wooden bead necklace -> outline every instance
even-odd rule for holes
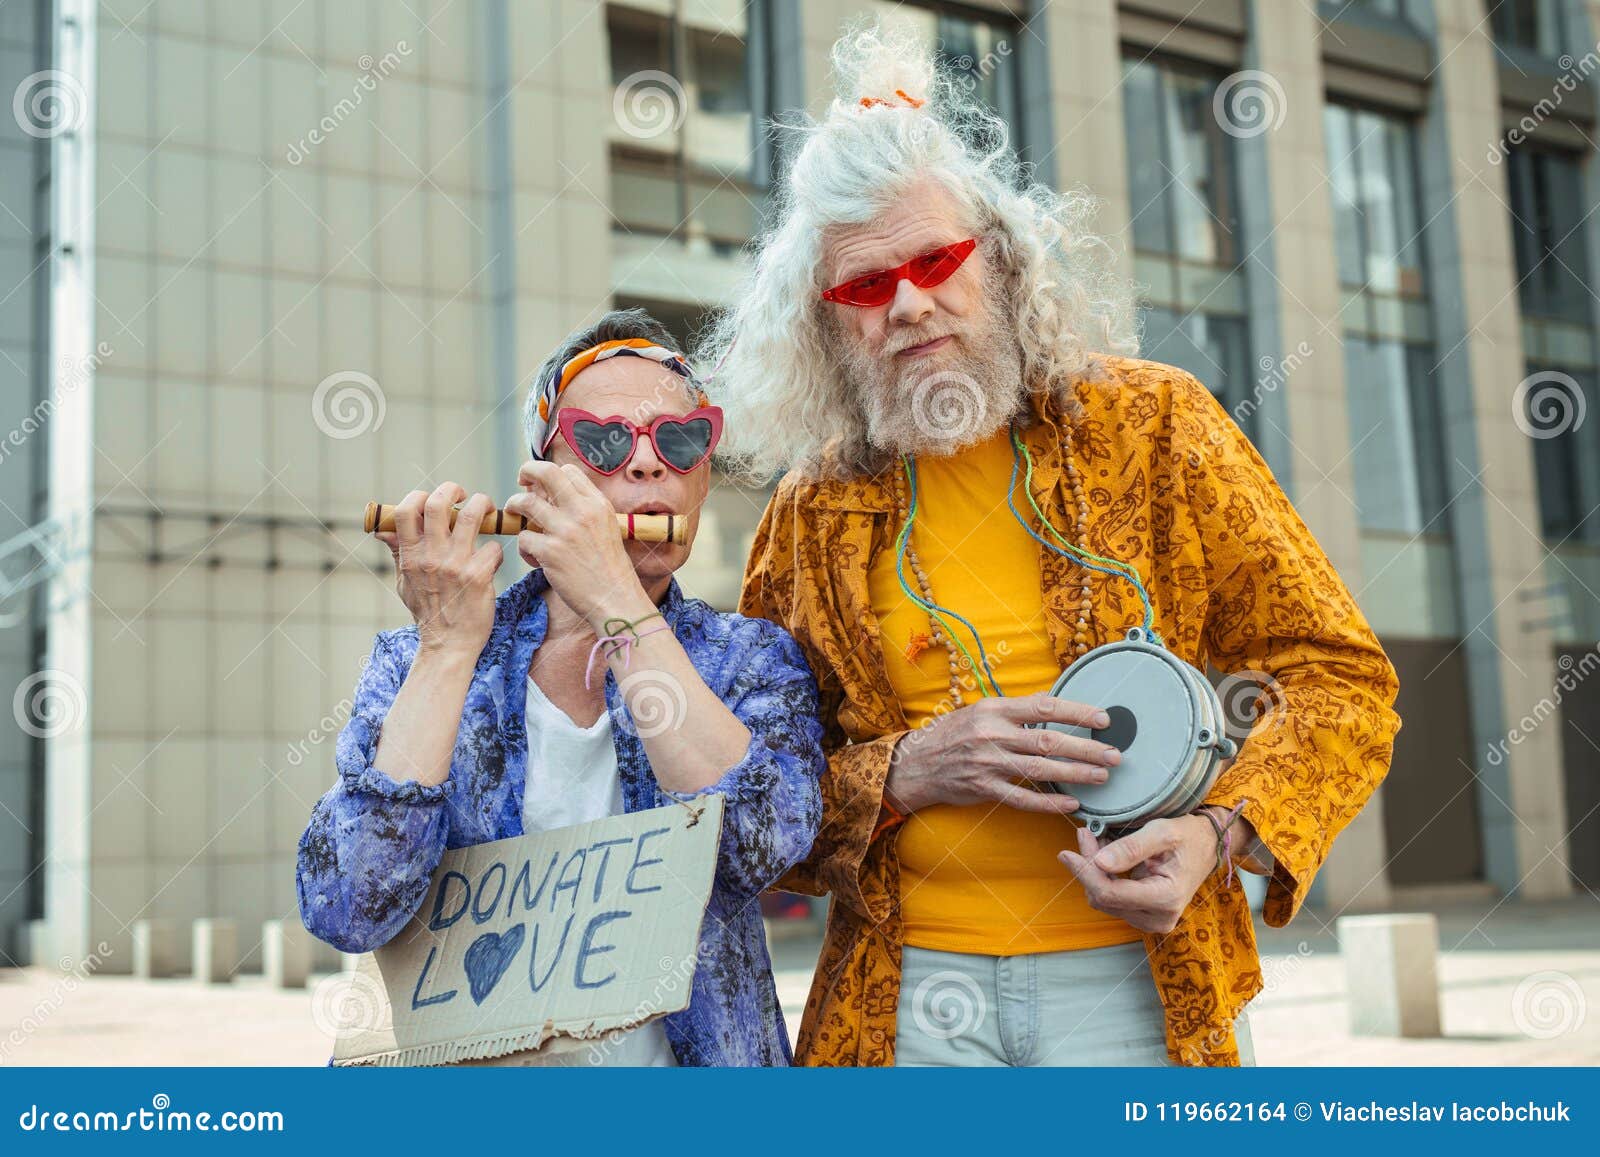
[[[900,539],[904,544],[904,558],[909,562],[923,602],[937,608],[928,577],[910,539],[910,523],[913,512],[913,503],[907,476],[915,477],[913,459],[907,457],[907,471],[896,471],[894,490],[896,516],[902,527]],[[930,642],[942,644],[949,656],[949,683],[952,708],[962,706],[962,672],[973,667],[972,661],[947,628],[939,614],[929,610]],[[1064,450],[1067,477],[1076,514],[1076,539],[1081,543],[1086,539],[1089,509],[1072,453],[1072,431],[1069,425]],[[1073,653],[1079,657],[1088,651],[1090,642],[1091,582],[1092,570],[1086,567],[1081,585],[1077,619],[1073,639]],[[977,681],[980,692],[987,696],[989,692],[980,676]],[[1013,438],[1013,455],[1015,464],[1018,442]],[[907,648],[907,658],[915,659],[913,648]],[[982,655],[982,645],[973,632]],[[1013,471],[1012,486],[1017,480]]]

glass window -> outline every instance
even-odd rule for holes
[[[1593,513],[1600,504],[1600,423],[1596,423],[1597,350],[1587,250],[1583,160],[1569,153],[1523,146],[1510,151],[1507,169],[1511,203],[1510,221],[1519,277],[1518,291],[1529,377],[1539,376],[1525,395],[1522,426],[1531,436],[1543,532],[1553,543],[1600,543],[1600,519]]]
[[[1421,35],[1408,0],[1319,0],[1318,13],[1323,22],[1344,20],[1376,26],[1391,32],[1399,32],[1417,36]]]
[[[1248,435],[1256,432],[1255,406],[1242,406],[1250,391],[1249,327],[1243,315],[1244,273],[1239,269],[1238,220],[1234,193],[1232,139],[1222,131],[1212,107],[1220,76],[1157,60],[1123,58],[1124,115],[1132,234],[1138,279],[1145,284],[1143,355],[1190,371],[1219,397]]]
[[[1600,437],[1596,437],[1596,414],[1600,412],[1600,394],[1595,373],[1546,368],[1537,386],[1526,394],[1525,405],[1534,412],[1525,415],[1525,427],[1549,435],[1532,438],[1544,536],[1551,541],[1600,542]],[[1551,433],[1551,415],[1584,415],[1584,420],[1560,422],[1560,433]],[[1530,374],[1541,373],[1538,367],[1530,366]]]
[[[1520,305],[1525,314],[1566,320],[1588,325],[1591,313],[1588,264],[1582,227],[1585,217],[1580,161],[1573,155],[1520,147],[1510,153],[1508,166],[1511,206],[1511,222],[1519,279]]]
[[[1007,25],[941,12],[938,24],[939,57],[942,63],[961,76],[980,99],[1006,121],[1011,131],[1012,145],[1023,153],[1022,145],[1018,71],[1014,56],[1014,30]]]
[[[756,134],[762,111],[751,66],[750,28],[745,5],[679,1],[649,10],[614,4],[606,8],[615,121],[612,127],[611,206],[615,222],[626,232],[704,239],[715,250],[738,248],[752,236],[763,201],[766,176]]]
[[[1021,132],[1020,92],[1016,57],[1018,32],[1011,22],[886,0],[873,0],[872,15],[881,19],[886,27],[912,30],[924,43],[932,45],[939,64],[964,79],[976,96],[1007,123],[1012,146],[1027,160]]]
[[[1446,506],[1445,471],[1439,432],[1439,407],[1432,370],[1433,347],[1346,334],[1344,338],[1353,473],[1361,528],[1407,534],[1448,534],[1443,514]]]
[[[1560,57],[1566,43],[1563,26],[1560,0],[1499,0],[1490,13],[1491,26],[1496,40],[1500,45],[1518,48],[1550,58]]]
[[[716,30],[689,27],[685,29],[688,83],[692,115],[685,120],[685,154],[690,163],[707,170],[748,179],[753,178],[754,130],[745,40]]]
[[[1133,243],[1137,250],[1152,253],[1172,252],[1172,228],[1167,191],[1168,182],[1163,163],[1160,72],[1156,67],[1125,58],[1123,65],[1123,87]]]
[[[1357,168],[1355,162],[1354,121],[1347,111],[1330,105],[1325,112],[1326,149],[1329,159],[1329,185],[1331,192],[1338,269],[1341,285],[1358,286],[1365,282],[1361,219],[1358,207]]]
[[[653,71],[672,73],[671,21],[663,16],[614,6],[608,12],[611,76],[613,86],[620,86],[637,73]]]
[[[1340,279],[1351,299],[1343,318],[1351,456],[1360,528],[1367,531],[1447,536],[1447,480],[1436,366],[1423,268],[1422,214],[1414,129],[1409,120],[1349,106],[1328,105],[1325,110],[1325,137]]]
[[[1344,285],[1383,294],[1419,296],[1424,292],[1423,262],[1414,131],[1409,121],[1383,114],[1339,105],[1325,106],[1325,131],[1341,279]]]
[[[1254,434],[1254,407],[1242,404],[1250,395],[1248,333],[1246,320],[1196,311],[1185,314],[1172,309],[1156,306],[1144,310],[1144,357],[1179,367],[1193,374],[1215,394],[1247,434]]]
[[[1372,12],[1384,16],[1394,18],[1402,18],[1405,14],[1402,0],[1345,0],[1344,4],[1332,5],[1344,10],[1353,8]]]
[[[1232,266],[1237,260],[1238,221],[1233,188],[1231,137],[1223,132],[1212,108],[1218,80],[1212,75],[1187,72],[1153,60],[1124,59],[1125,123],[1135,247],[1142,251],[1167,254],[1206,264]]]

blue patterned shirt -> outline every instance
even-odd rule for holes
[[[713,792],[726,797],[722,838],[688,1007],[663,1018],[668,1039],[680,1065],[789,1065],[792,1053],[775,988],[759,906],[760,893],[809,851],[821,817],[819,778],[825,768],[814,678],[799,647],[786,631],[769,621],[716,611],[701,600],[683,597],[675,578],[659,608],[706,684],[746,726],[753,737],[743,759],[700,793],[668,793],[659,786],[613,675],[606,671],[605,691],[625,808],[630,813]],[[547,630],[546,575],[537,568],[498,596],[494,626],[472,676],[447,779],[437,786],[397,781],[372,765],[380,728],[419,647],[415,626],[378,634],[355,691],[351,716],[337,739],[337,781],[316,805],[298,847],[297,886],[301,918],[313,935],[346,952],[368,952],[392,940],[421,904],[444,850],[521,835],[528,752],[525,715],[528,667]]]

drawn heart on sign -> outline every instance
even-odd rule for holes
[[[472,998],[480,1006],[500,980],[520,948],[525,936],[525,925],[519,924],[502,933],[489,932],[478,937],[466,950],[463,961]]]

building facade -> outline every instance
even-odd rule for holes
[[[0,8],[0,69],[16,115],[0,124],[0,681],[18,718],[0,753],[0,950],[47,960],[109,946],[103,969],[125,972],[135,920],[237,919],[242,969],[259,967],[261,921],[295,918],[294,847],[315,800],[333,781],[332,746],[374,631],[404,622],[385,549],[359,533],[360,507],[450,478],[503,498],[522,456],[517,412],[529,375],[564,334],[614,305],[646,305],[684,339],[733,292],[784,162],[763,124],[828,101],[827,50],[846,21],[874,15],[915,27],[1003,118],[1041,179],[1090,187],[1144,297],[1145,353],[1195,372],[1258,445],[1366,611],[1400,670],[1402,728],[1390,777],[1322,870],[1309,918],[1449,896],[1541,898],[1600,883],[1600,531],[1599,264],[1600,158],[1594,145],[1600,2],[1415,0],[1290,4],[1253,0],[1052,0],[1049,4],[763,0],[581,2],[58,0]],[[730,607],[765,493],[718,484],[684,586]]]

